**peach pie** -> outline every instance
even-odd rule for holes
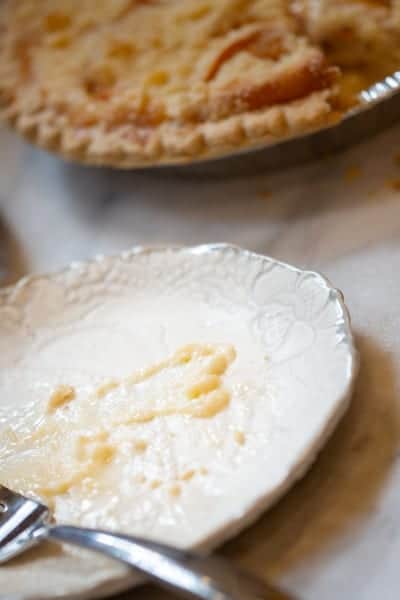
[[[335,120],[356,100],[358,92],[373,78],[396,69],[400,58],[400,1],[296,0],[57,0],[4,0],[0,5],[0,93],[1,115],[24,135],[41,146],[81,161],[125,167],[156,162],[173,162],[218,154],[242,146],[262,143],[310,130]]]

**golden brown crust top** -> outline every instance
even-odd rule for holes
[[[263,141],[274,136],[288,135],[314,127],[333,118],[339,70],[328,62],[323,44],[330,40],[321,27],[321,13],[330,16],[332,0],[309,1],[257,0],[100,0],[93,11],[92,0],[7,0],[3,0],[0,10],[0,101],[4,107],[4,114],[20,130],[38,143],[81,159],[117,164],[191,156],[239,145]],[[393,18],[387,2],[369,1],[369,10],[378,11],[388,21]],[[365,11],[366,2],[355,1],[342,4],[362,5]]]
[[[400,0],[300,0],[301,12],[306,31],[312,41],[323,48],[331,63],[338,64],[342,68],[341,98],[343,105],[355,103],[359,92],[399,69],[400,61]]]

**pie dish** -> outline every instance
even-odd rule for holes
[[[55,6],[52,0],[5,0],[0,7],[0,95],[4,117],[21,133],[39,145],[80,161],[124,167],[151,164],[174,163],[219,155],[230,150],[279,140],[337,122],[375,71],[375,56],[379,54],[386,75],[398,57],[398,7],[387,2],[375,3],[355,1],[339,3],[341,22],[333,18],[335,2],[327,0],[290,2],[286,0],[186,0],[119,0],[98,2],[94,11],[91,0],[62,0]],[[354,40],[374,50],[371,56],[374,68],[356,63],[345,77],[339,67],[348,67],[347,59],[353,56]],[[350,18],[352,25],[350,33],[347,23]]]
[[[189,248],[149,249],[137,248],[118,256],[74,265],[61,273],[24,279],[15,287],[0,291],[0,481],[21,487],[21,472],[27,482],[41,461],[40,447],[19,447],[31,436],[41,437],[45,415],[59,411],[63,433],[61,441],[68,467],[74,430],[80,427],[73,403],[90,400],[91,417],[79,453],[95,450],[106,471],[87,473],[62,489],[55,489],[54,460],[59,452],[56,426],[40,477],[50,479],[56,520],[115,528],[182,546],[201,547],[209,551],[244,528],[280,497],[306,471],[348,407],[358,363],[347,313],[341,295],[321,276],[231,246],[217,245]],[[30,556],[0,568],[0,588],[7,600],[62,597],[81,598],[101,596],[139,582],[134,573],[109,561],[67,548],[57,552],[45,546]],[[127,404],[123,389],[107,399],[112,385],[140,370],[142,382],[178,363],[190,367],[190,356],[179,348],[205,348],[205,359],[219,357],[221,384],[230,397],[202,415],[177,412],[178,404],[158,406],[156,416],[143,419],[143,403],[149,401],[145,387]],[[191,388],[189,398],[179,405],[193,410],[199,388]],[[87,446],[91,428],[95,427],[100,445]],[[156,403],[163,400],[158,381],[153,390]],[[107,437],[98,430],[99,418],[103,429],[114,423]],[[95,487],[105,476],[108,486]]]
[[[309,38],[323,49],[330,62],[340,67],[341,75],[337,101],[342,110],[354,106],[359,100],[359,93],[399,70],[400,64],[400,0],[305,0],[301,3],[302,15]]]

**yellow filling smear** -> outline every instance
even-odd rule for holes
[[[206,344],[191,344],[181,348],[170,357],[151,366],[137,371],[122,380],[113,379],[98,386],[91,395],[81,399],[71,385],[60,385],[51,395],[43,415],[32,431],[21,433],[8,426],[0,435],[0,482],[23,493],[32,493],[43,498],[52,507],[57,497],[67,493],[76,486],[93,485],[102,477],[105,469],[112,464],[118,452],[117,442],[111,440],[111,434],[118,426],[127,427],[149,422],[155,419],[179,415],[200,419],[212,418],[227,408],[230,402],[230,394],[223,384],[223,377],[236,356],[233,346],[214,346]],[[136,387],[159,376],[173,368],[172,383],[166,393],[164,405],[124,411],[119,415],[107,415],[107,419],[102,418],[101,409],[109,394],[118,394],[119,389],[134,396]],[[148,446],[148,442],[142,439],[132,440],[132,453],[143,454]],[[172,496],[178,496],[181,490],[175,484],[170,491]],[[181,478],[187,482],[193,477],[194,472],[189,471]],[[61,410],[68,404],[71,410]],[[109,406],[114,407],[112,398]]]
[[[117,388],[118,388],[119,384],[117,380],[113,380],[106,382],[98,387],[96,391],[96,396],[100,399],[104,397],[110,392]]]
[[[189,399],[193,399],[198,398],[203,395],[209,393],[218,389],[221,385],[221,378],[217,375],[207,375],[195,383],[188,388],[186,393]]]
[[[54,391],[49,400],[47,408],[47,412],[51,413],[68,403],[75,398],[75,391],[73,387],[69,385],[61,385]]]
[[[106,465],[110,464],[116,453],[116,449],[112,445],[102,442],[95,445],[91,453],[77,470],[68,477],[55,482],[46,486],[38,486],[36,492],[47,499],[51,503],[52,497],[66,493],[73,487],[79,484],[86,479],[93,479],[96,475],[98,471]]]
[[[243,446],[246,442],[246,438],[245,434],[241,431],[236,431],[234,435],[235,440],[239,445]]]
[[[181,477],[181,479],[184,481],[189,481],[194,477],[196,473],[195,470],[187,470]]]
[[[172,497],[176,497],[180,496],[182,491],[181,487],[177,484],[174,485],[170,487],[170,494]]]

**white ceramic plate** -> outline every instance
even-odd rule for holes
[[[157,469],[168,485],[153,490],[145,484],[124,485],[123,500],[116,501],[114,514],[107,513],[105,524],[181,546],[214,548],[253,521],[288,489],[305,472],[347,408],[358,363],[348,317],[341,294],[319,274],[302,270],[228,245],[209,245],[190,248],[134,249],[118,256],[75,265],[57,274],[29,278],[0,293],[0,427],[41,401],[41,394],[66,378],[75,385],[90,386],[108,376],[119,377],[161,359],[186,343],[234,344],[238,356],[225,380],[233,391],[229,407],[209,420],[177,415],[143,424],[139,434],[151,440],[151,449],[135,461],[131,469],[149,474]],[[140,580],[123,567],[96,556],[44,548],[0,569],[0,598],[90,598],[123,589]],[[193,466],[197,474],[183,484],[180,496],[171,497],[167,488],[180,472]],[[72,500],[66,499],[60,514],[68,516]],[[237,431],[245,433],[245,442],[237,437]]]

